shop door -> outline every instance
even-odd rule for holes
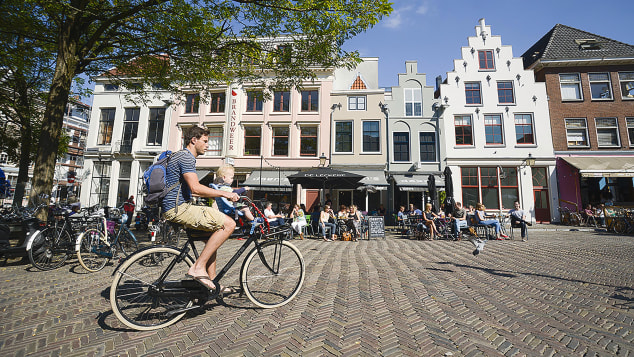
[[[309,213],[312,212],[312,208],[317,204],[320,204],[319,190],[306,190],[306,201],[305,205],[308,212],[305,213]]]
[[[545,167],[534,167],[532,170],[533,190],[534,196],[535,218],[537,222],[550,222],[551,218],[550,213],[547,168]]]

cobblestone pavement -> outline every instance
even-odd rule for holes
[[[127,330],[113,315],[107,298],[113,265],[98,273],[86,274],[74,259],[55,271],[37,272],[27,264],[12,262],[0,268],[0,356],[100,356],[104,355],[199,356],[471,356],[634,356],[634,237],[590,231],[561,231],[533,230],[528,241],[491,241],[477,258],[470,254],[474,247],[467,241],[414,241],[391,236],[384,240],[353,242],[294,241],[303,253],[307,267],[306,281],[299,296],[284,307],[268,310],[255,308],[248,300],[233,296],[225,297],[225,306],[209,301],[203,314],[191,314],[172,326],[158,331],[142,332]],[[241,242],[232,239],[221,248],[220,259],[222,264]],[[236,285],[239,265],[229,272],[230,283]]]

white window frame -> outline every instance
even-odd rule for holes
[[[537,139],[536,134],[534,117],[533,113],[521,113],[517,112],[519,113],[514,113],[514,129],[516,145],[522,145],[533,146],[537,144]],[[525,126],[527,125],[523,124],[524,123],[518,124],[518,120],[518,116],[523,116],[519,119],[522,120],[524,116],[529,116],[530,118],[531,124],[530,122],[531,131],[533,138],[533,142],[531,143],[521,143],[517,142],[517,129],[518,125]]]
[[[618,124],[618,119],[615,117],[596,117],[595,120],[595,129],[597,137],[597,147],[620,147],[620,138]],[[609,131],[613,131],[615,135],[616,139],[616,144],[607,144],[609,145],[604,144],[602,145],[600,140],[599,135],[600,130]],[[600,121],[605,121],[606,123],[608,119],[613,122],[613,125],[606,125],[600,124]]]
[[[626,125],[628,138],[630,146],[630,147],[634,145],[634,117],[626,117]],[[632,134],[630,134],[630,129],[632,132]]]
[[[503,116],[504,115],[495,113],[490,113],[492,114],[488,114],[484,115],[484,124],[485,132],[484,130],[485,140],[485,146],[504,146],[506,142],[505,139],[505,129]],[[487,142],[486,130],[487,126],[487,120],[489,120],[492,118],[498,118],[499,120],[499,125],[501,132],[500,131],[501,138],[501,142],[499,143],[491,143]],[[499,126],[496,123],[495,126]]]
[[[498,103],[502,105],[511,105],[516,103],[516,100],[514,87],[514,82],[511,80],[508,81],[502,80],[496,82],[496,93],[498,97]],[[501,83],[510,83],[511,85],[511,89],[510,87],[512,97],[512,101],[508,102],[501,102],[500,99],[500,95],[499,90],[500,92],[499,84]],[[507,90],[509,89],[505,89],[503,90]]]
[[[581,78],[580,73],[559,73],[560,92],[562,101],[584,101],[581,82]],[[569,85],[575,85],[578,91],[579,97],[577,98],[566,98],[564,95],[564,84]],[[562,80],[562,76],[566,76],[566,75],[570,76],[574,75],[578,78],[575,80]]]
[[[354,138],[354,121],[352,120],[342,120],[334,122],[335,128],[335,137],[334,152],[340,154],[349,154],[354,152],[354,143],[355,145]],[[350,142],[350,151],[338,151],[337,146],[337,137],[338,133],[336,128],[338,123],[350,123],[351,128],[350,137],[351,135]]]
[[[610,72],[589,72],[588,75],[589,84],[591,95],[591,100],[603,101],[608,100],[612,100],[613,98],[612,88],[611,83]],[[600,83],[607,84],[606,88],[608,91],[609,97],[603,97],[595,98],[593,90],[593,84],[602,84]],[[597,76],[599,75],[603,75],[607,76],[607,79],[592,79],[593,75]]]
[[[7,164],[8,162],[8,154],[6,153],[0,153],[0,164]]]
[[[566,131],[566,137],[567,147],[572,148],[586,148],[590,147],[590,144],[588,130],[587,119],[585,118],[564,118],[565,127]],[[583,130],[585,137],[586,145],[571,145],[570,142],[569,137],[568,130]],[[584,124],[584,127],[569,127],[568,125],[568,121],[571,120],[583,120]]]
[[[364,153],[380,153],[381,151],[381,124],[380,120],[363,120],[361,123],[362,135],[362,139],[361,152]],[[365,123],[377,123],[378,125],[378,150],[376,151],[365,151],[364,148],[364,144],[365,142],[363,138],[365,137]]]
[[[208,130],[210,131],[208,147],[205,153],[205,157],[218,157],[223,156],[224,149],[223,145],[224,141],[224,126],[208,126]],[[216,134],[219,131],[220,136],[213,136],[214,130]],[[215,141],[217,141],[217,148],[215,147],[212,148],[212,144],[216,144]]]
[[[406,117],[422,117],[422,92],[421,88],[404,88],[404,113]],[[412,114],[410,115],[407,114],[407,105],[411,103],[412,109]],[[416,104],[420,104],[420,114],[416,115]]]
[[[348,110],[351,111],[365,111],[367,108],[367,98],[364,94],[363,96],[348,96]],[[363,99],[363,108],[358,108],[360,107],[359,103],[359,99]]]
[[[634,100],[634,72],[631,72],[618,72],[619,78],[619,87],[621,91],[621,95],[623,100]]]

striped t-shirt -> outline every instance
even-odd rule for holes
[[[190,172],[196,173],[195,165],[197,160],[189,150],[182,150],[173,154],[166,168],[166,186],[170,187],[180,180],[181,184],[179,189],[178,185],[165,196],[162,202],[162,208],[164,213],[176,206],[176,198],[178,194],[178,203],[179,205],[190,200],[192,197],[191,190],[187,184],[182,178],[183,174]]]

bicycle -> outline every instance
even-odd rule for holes
[[[87,230],[79,235],[76,240],[75,249],[80,265],[89,272],[95,272],[103,269],[109,260],[117,255],[119,251],[123,252],[124,256],[128,256],[138,249],[138,243],[134,235],[125,224],[128,218],[126,213],[121,214],[119,209],[110,209],[110,213],[119,224],[119,228],[116,234],[112,240],[110,238],[105,218],[101,216],[102,222],[101,226],[105,229],[92,228]]]
[[[272,308],[282,306],[295,298],[302,286],[305,274],[305,266],[302,254],[294,245],[283,239],[288,236],[290,227],[275,231],[265,229],[267,220],[259,216],[252,223],[248,238],[220,271],[212,281],[216,289],[210,290],[193,280],[184,277],[199,255],[194,243],[199,236],[209,237],[209,231],[198,235],[196,231],[187,230],[188,241],[180,248],[169,246],[151,246],[140,250],[125,259],[114,271],[114,277],[110,290],[110,304],[115,315],[124,325],[137,330],[153,330],[168,326],[178,321],[189,311],[201,308],[206,301],[215,299],[219,301],[223,298],[220,282],[227,272],[250,245],[255,244],[244,259],[240,271],[240,296],[244,295],[257,306],[263,308]],[[252,207],[253,203],[247,197],[241,197]],[[193,259],[189,254],[190,250],[194,255]]]

